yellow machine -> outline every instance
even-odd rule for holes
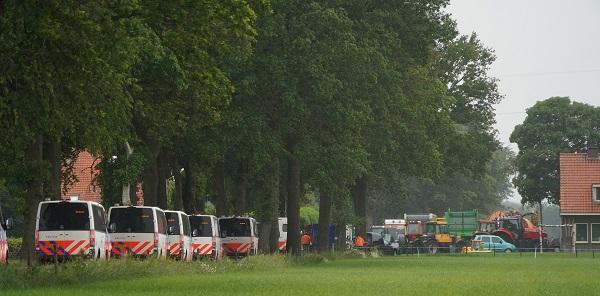
[[[434,217],[434,218],[426,222],[425,223],[425,234],[421,237],[423,245],[425,246],[430,253],[437,253],[438,249],[444,251],[450,251],[457,239],[457,237],[450,234],[448,228],[448,224],[445,218]]]

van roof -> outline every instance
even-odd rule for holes
[[[189,215],[182,211],[170,210],[164,210],[165,214],[167,212],[173,213],[177,213],[182,214],[188,216],[189,216]]]
[[[48,201],[41,201],[40,204],[60,203],[80,203],[91,204],[99,206],[103,208],[104,208],[100,203],[92,201],[78,200],[73,201],[71,200],[52,200]]]
[[[212,215],[195,214],[194,214],[193,215],[189,215],[190,217],[194,216],[192,217],[207,217],[216,218],[216,216]]]
[[[161,211],[165,211],[160,208],[152,206],[136,206],[130,205],[132,206],[114,206],[110,207],[110,209],[115,208],[132,208],[130,207],[137,208],[145,208],[156,209]]]

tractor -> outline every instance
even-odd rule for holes
[[[540,248],[540,234],[541,236],[542,247],[548,247],[548,242],[547,233],[534,224],[532,221],[535,221],[535,213],[530,213],[521,215],[515,212],[506,213],[502,211],[494,211],[489,217],[485,225],[492,226],[487,229],[486,233],[499,236],[507,242],[513,244],[518,248]],[[480,231],[481,235],[485,231]]]

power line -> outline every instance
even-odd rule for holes
[[[589,73],[600,72],[600,69],[588,69],[586,70],[579,70],[565,71],[543,72],[518,73],[509,74],[503,75],[497,75],[495,76],[503,78],[502,77],[506,78],[515,77],[538,76],[544,76],[555,75],[568,74],[585,73]]]

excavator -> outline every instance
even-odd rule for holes
[[[480,225],[485,226],[480,228],[475,234],[490,234],[499,236],[507,242],[514,244],[518,248],[540,248],[540,236],[541,234],[542,247],[548,246],[548,241],[547,234],[542,228],[542,230],[532,221],[537,221],[537,214],[535,213],[520,214],[514,211],[507,212],[499,210],[495,210],[488,217],[488,219],[480,221]]]

